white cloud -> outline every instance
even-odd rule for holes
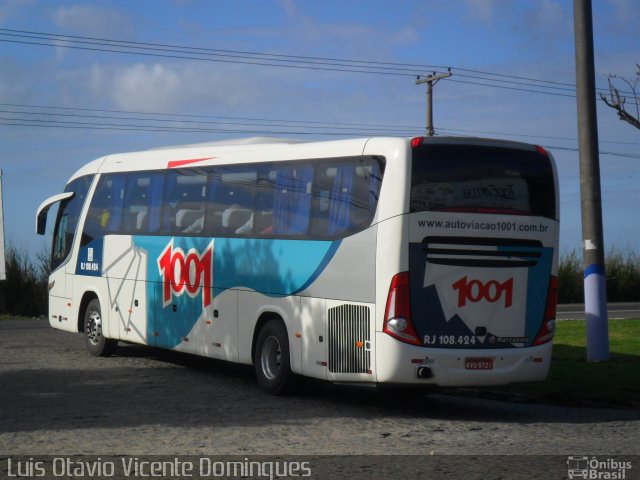
[[[300,45],[314,48],[321,46],[323,50],[336,49],[343,52],[339,57],[344,58],[352,56],[366,59],[375,57],[376,58],[390,57],[392,48],[417,44],[420,40],[420,34],[413,26],[405,26],[395,30],[358,22],[347,21],[329,22],[322,22],[317,20],[303,10],[304,3],[297,3],[292,0],[280,0],[280,4],[287,17],[291,20],[292,27],[289,29],[288,36],[292,36],[300,40]]]
[[[148,65],[138,63],[120,69],[112,73],[110,79],[108,72],[97,66],[92,67],[92,79],[91,86],[96,93],[106,93],[111,96],[119,108],[135,110],[170,110],[174,105],[175,99],[181,96],[181,88],[188,88],[176,72],[160,64]]]
[[[228,69],[233,67],[206,64],[188,63],[165,64],[161,63],[149,64],[138,63],[130,65],[114,67],[103,65],[95,65],[91,68],[89,86],[93,93],[107,98],[120,110],[183,112],[188,110],[197,111],[216,111],[246,106],[269,97],[268,93],[275,82],[270,82],[267,77],[257,74],[250,75],[248,68],[236,67],[236,69],[245,70],[247,74],[228,74]]]
[[[35,2],[35,0],[13,0],[3,2],[0,6],[0,24],[1,24],[9,20],[13,17],[19,17],[23,11],[32,6]]]
[[[544,0],[546,1],[536,3],[537,8],[535,9],[531,18],[534,22],[535,25],[541,26],[544,28],[554,28],[566,22],[567,16],[563,10],[562,6],[557,2],[550,0]]]
[[[27,101],[33,93],[30,87],[29,82],[34,74],[34,70],[26,66],[22,63],[11,57],[0,57],[0,64],[2,64],[2,75],[0,75],[0,102],[17,103]]]
[[[121,37],[131,30],[131,24],[128,17],[119,11],[95,5],[86,4],[88,5],[76,5],[68,7],[60,7],[53,12],[53,21],[56,26],[65,30],[81,33],[94,36],[105,36],[109,35],[114,36]]]
[[[290,17],[295,17],[299,15],[299,12],[293,0],[280,0],[280,3],[282,7],[286,14]]]
[[[615,15],[616,23],[624,25],[637,25],[637,22],[640,16],[640,10],[638,6],[637,0],[609,0],[612,5]]]
[[[494,17],[494,12],[497,7],[499,0],[464,0],[467,8],[467,12],[470,17],[483,22],[488,23],[492,21]]]

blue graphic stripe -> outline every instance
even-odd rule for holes
[[[512,247],[500,247],[499,250],[510,251],[540,252],[540,256],[535,265],[529,267],[527,284],[525,316],[524,335],[530,339],[528,346],[533,342],[541,326],[544,316],[552,267],[553,249],[549,247],[517,248]]]
[[[228,289],[243,288],[256,291],[271,297],[282,297],[297,294],[308,288],[326,268],[340,246],[341,241],[318,241],[271,239],[215,238],[213,242],[212,279],[197,279],[204,285],[210,285],[216,294]],[[192,329],[204,311],[202,287],[193,297],[183,292],[177,295],[172,292],[170,304],[163,307],[164,280],[159,269],[158,260],[169,244],[173,242],[173,251],[182,250],[184,255],[193,248],[201,255],[212,242],[212,238],[188,237],[150,237],[139,236],[133,238],[136,246],[147,253],[147,293],[149,309],[147,329],[149,343],[168,348],[175,348]]]
[[[325,269],[335,254],[341,243],[341,239],[336,241],[332,242],[330,248],[325,254],[323,259],[316,269],[309,278],[300,288],[296,290],[293,294],[296,294],[303,291],[309,287],[318,277]]]

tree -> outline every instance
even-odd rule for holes
[[[610,92],[608,96],[604,94],[600,94],[601,99],[610,107],[616,110],[620,119],[629,123],[640,130],[640,98],[637,90],[640,79],[640,64],[636,64],[636,77],[635,81],[630,81],[624,78],[611,74],[608,77],[609,88]],[[614,85],[613,79],[618,79],[631,88],[631,92],[622,92],[628,96],[621,95],[619,90]],[[635,116],[626,109],[625,103],[630,97],[635,103]]]

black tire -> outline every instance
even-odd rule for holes
[[[85,344],[88,351],[92,356],[98,356],[107,357],[113,354],[117,346],[117,340],[109,339],[104,336],[102,330],[102,319],[100,303],[97,299],[92,299],[88,305],[84,317],[84,330]]]
[[[284,395],[292,393],[296,386],[296,377],[291,370],[290,361],[290,352],[287,331],[282,321],[274,319],[267,322],[262,328],[258,336],[254,356],[254,367],[258,382],[261,388],[272,395]]]

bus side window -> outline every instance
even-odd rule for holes
[[[323,165],[316,167],[316,173],[313,196],[311,226],[312,236],[326,237],[328,234],[329,210],[331,199],[331,195],[333,184],[333,179],[331,175],[330,169]],[[333,170],[333,176],[335,176],[335,167]]]
[[[273,236],[274,194],[276,187],[276,179],[277,171],[272,164],[268,164],[258,172],[257,188],[256,195],[256,208],[254,222],[254,231],[257,236],[269,237]]]
[[[122,174],[103,174],[93,195],[83,230],[82,245],[87,245],[90,241],[110,233],[117,233],[121,230],[125,185],[125,176]]]
[[[146,224],[148,213],[148,196],[149,180],[148,178],[136,172],[127,175],[127,184],[124,207],[125,208],[124,221],[124,231],[134,233],[139,233]]]
[[[217,178],[215,190],[209,203],[207,217],[209,221],[213,220],[213,233],[222,236],[251,236],[254,231],[254,221],[257,174],[255,167],[223,167],[211,173]]]
[[[352,165],[346,164],[328,166],[320,166],[316,179],[316,186],[314,194],[314,205],[313,230],[314,234],[323,237],[338,237],[343,236],[351,231],[351,216],[353,197],[353,189],[355,169]]]
[[[376,199],[373,195],[372,188],[376,188],[371,183],[376,181],[372,179],[372,173],[371,168],[360,167],[356,167],[355,170],[351,206],[351,215],[350,224],[352,230],[359,231],[367,227],[373,215]]]
[[[313,167],[304,165],[297,165],[293,167],[282,167],[277,170],[273,199],[273,234],[285,236],[299,236],[308,234],[312,197]]]
[[[381,176],[380,165],[377,159],[369,157],[349,159],[343,162],[319,163],[316,167],[315,182],[313,190],[312,221],[311,231],[313,235],[321,237],[340,238],[356,233],[368,227],[376,210],[381,182]]]
[[[167,174],[166,186],[164,190],[163,232],[170,234],[200,234],[204,228],[204,221],[207,185],[207,175],[198,172],[186,170],[179,171],[172,171]]]
[[[164,177],[160,172],[132,172],[127,175],[126,188],[124,206],[124,226],[123,231],[127,233],[141,234],[157,232],[160,226],[160,211],[162,196]]]

